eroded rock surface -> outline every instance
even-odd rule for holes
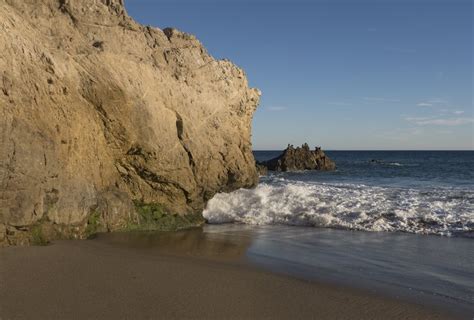
[[[321,170],[328,171],[336,169],[336,164],[330,158],[325,155],[324,151],[317,147],[312,151],[307,144],[303,144],[302,147],[295,148],[291,145],[288,146],[279,157],[257,164],[259,167],[263,166],[272,171],[290,171],[313,170]]]
[[[163,30],[139,25],[127,15],[122,0],[0,0],[0,242],[13,244],[28,242],[28,233],[32,226],[47,224],[72,237],[80,237],[90,215],[99,210],[103,224],[110,230],[119,229],[133,214],[133,200],[149,203],[159,203],[172,212],[182,214],[199,212],[216,192],[254,186],[258,179],[250,141],[252,116],[258,104],[260,94],[258,90],[249,88],[244,72],[229,61],[214,59],[194,36],[172,29]]]

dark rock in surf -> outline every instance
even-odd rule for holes
[[[263,162],[256,164],[258,165],[265,166],[268,170],[275,171],[290,171],[313,170],[331,171],[336,169],[336,163],[327,157],[320,147],[317,147],[312,151],[306,143],[299,147],[295,148],[291,145],[288,146],[279,157]]]
[[[369,161],[371,164],[383,164],[383,161],[381,160],[375,159],[373,159]]]

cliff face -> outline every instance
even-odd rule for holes
[[[249,88],[244,72],[230,62],[213,59],[194,36],[172,29],[163,30],[139,25],[126,14],[122,0],[0,0],[0,242],[13,244],[27,242],[25,234],[31,231],[32,226],[48,225],[73,237],[81,235],[92,213],[98,213],[107,230],[119,229],[134,215],[132,200],[161,204],[169,211],[182,214],[199,212],[216,192],[254,186],[257,178],[250,140],[252,117],[259,100],[259,90]]]

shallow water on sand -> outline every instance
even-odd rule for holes
[[[235,225],[227,225],[207,226],[203,229],[188,230],[175,233],[124,233],[101,235],[98,240],[114,245],[156,250],[161,254],[184,255],[205,258],[230,260],[238,262],[245,261],[262,268],[299,278],[367,289],[378,294],[383,294],[422,304],[440,307],[469,316],[474,315],[474,240],[466,238],[446,238],[434,236],[382,232],[377,233],[304,227],[274,226],[251,226]]]

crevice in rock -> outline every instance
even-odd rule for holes
[[[166,188],[159,188],[154,184],[159,184],[160,186],[164,186],[168,185],[173,187],[181,191],[187,200],[189,199],[190,193],[178,183],[173,181],[169,181],[169,180],[156,174],[147,169],[135,164],[129,163],[135,173],[154,190],[159,190],[159,191],[172,194],[171,192],[166,192]],[[130,168],[125,168],[128,169]]]
[[[94,42],[93,42],[92,46],[97,49],[101,51],[104,51],[104,41],[96,41]]]
[[[78,20],[72,13],[69,7],[69,0],[59,0],[59,10],[63,13],[69,16],[73,24],[76,26],[78,22]]]
[[[79,91],[82,98],[86,101],[96,110],[103,125],[104,135],[107,142],[118,147],[122,146],[127,142],[126,132],[123,126],[112,118],[105,109],[102,101],[102,97],[106,97],[110,100],[114,100],[113,93],[108,92],[104,93],[95,87],[96,82],[92,78],[87,78],[82,83]]]
[[[195,175],[195,170],[196,164],[193,156],[191,152],[185,142],[184,133],[184,124],[183,120],[181,116],[178,112],[174,112],[176,113],[176,126],[178,138],[180,142],[180,143],[185,151],[187,153],[188,157],[189,164],[194,175]]]
[[[166,36],[171,43],[171,38],[173,34],[173,30],[174,32],[173,28],[166,28],[162,30],[164,31],[163,32]]]

